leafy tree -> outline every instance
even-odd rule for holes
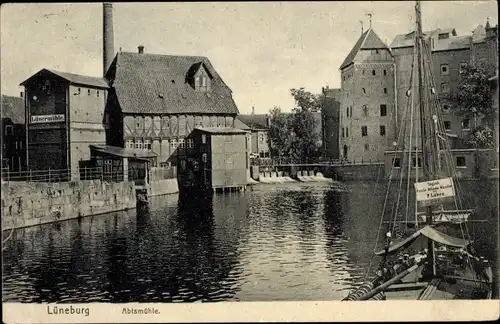
[[[455,100],[454,108],[457,115],[465,118],[469,118],[474,120],[481,119],[489,125],[491,126],[494,120],[496,112],[492,105],[492,100],[490,91],[490,87],[488,79],[495,74],[495,68],[484,61],[479,61],[478,63],[466,66],[461,71],[460,79],[458,87],[458,92],[453,99]]]
[[[494,148],[494,135],[492,130],[489,126],[485,125],[481,125],[474,129],[467,140],[467,144],[473,147],[478,148]]]
[[[294,97],[297,107],[293,109],[294,114],[291,114],[289,123],[292,134],[291,153],[293,159],[299,162],[305,161],[316,158],[320,155],[319,147],[321,146],[319,134],[316,131],[316,121],[313,112],[319,111],[321,106],[321,97],[304,90],[304,88],[290,90],[291,95]]]
[[[282,112],[280,107],[275,106],[274,108],[269,111],[270,119],[270,126],[268,134],[268,139],[270,150],[271,156],[276,157],[288,157],[290,152],[291,142],[292,139],[290,130],[288,126],[288,121],[286,115]]]

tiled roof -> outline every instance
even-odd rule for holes
[[[127,113],[150,114],[178,114],[182,113],[217,114],[238,114],[238,109],[232,97],[232,92],[220,77],[206,57],[196,56],[179,56],[138,53],[119,52],[108,71],[107,76],[115,90],[122,112]],[[204,92],[195,90],[189,80],[189,76],[194,74],[201,65],[205,66],[211,78],[211,90]]]
[[[25,112],[24,99],[20,97],[7,96],[3,95],[1,97],[1,118],[10,118],[14,124],[25,124]]]
[[[234,128],[245,130],[250,130],[250,127],[243,123],[237,116],[234,121]]]
[[[470,47],[470,37],[468,36],[455,36],[457,37],[452,37],[445,39],[441,39],[436,42],[435,42],[434,46],[433,51],[445,51],[449,50],[466,49]]]
[[[78,85],[82,85],[105,89],[109,87],[106,79],[98,77],[94,77],[76,74],[64,72],[48,69],[43,69],[38,72],[20,84],[20,85],[24,85],[30,83],[32,79],[39,76],[39,75],[48,73],[56,75],[68,81],[72,84]]]
[[[354,60],[357,54],[360,50],[367,49],[387,49],[387,46],[378,36],[371,28],[364,32],[361,36],[356,43],[342,64],[340,69],[343,69],[351,64]]]
[[[111,155],[115,156],[131,158],[144,159],[148,159],[152,158],[157,157],[157,154],[151,151],[140,149],[125,148],[112,146],[108,145],[90,145],[91,148],[97,151]]]
[[[240,129],[228,127],[195,127],[195,129],[204,132],[212,134],[245,134],[248,132],[247,131]]]
[[[265,114],[255,114],[251,115],[238,115],[238,117],[237,118],[245,124],[252,129],[266,129],[268,128],[267,124],[267,120],[269,117]]]
[[[325,97],[329,98],[333,98],[338,100],[341,94],[341,89],[335,88],[327,88],[329,89],[324,89],[324,93]]]
[[[413,30],[412,32],[406,34],[402,34],[396,35],[390,46],[392,48],[407,47],[411,47],[414,45],[414,41],[415,37]],[[435,29],[437,30],[428,31],[424,31],[423,34],[426,39],[434,35],[440,31],[439,29]]]

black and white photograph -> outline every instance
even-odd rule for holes
[[[177,309],[203,309],[204,316],[188,312],[182,321],[246,321],[237,316],[250,316],[253,321],[375,320],[376,316],[392,321],[391,308],[402,313],[402,319],[417,320],[418,306],[408,306],[420,300],[444,309],[431,319],[480,319],[496,319],[500,313],[499,205],[498,10],[496,1],[330,1],[272,2],[204,2],[10,3],[1,5],[1,145],[2,305],[4,323],[172,321]],[[312,307],[307,318],[291,315],[300,311],[301,303]],[[216,316],[209,306],[233,309]],[[407,301],[407,306],[390,306],[395,301]],[[333,309],[346,309],[343,313],[328,314]],[[267,310],[256,311],[261,301]],[[235,309],[243,305],[251,314]]]

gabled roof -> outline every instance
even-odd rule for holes
[[[151,114],[225,114],[234,115],[238,113],[237,107],[232,97],[232,91],[224,82],[206,57],[198,56],[180,56],[140,53],[118,52],[106,75],[115,91],[120,106],[123,113]],[[188,77],[196,72],[202,64],[211,78],[211,90],[204,92],[195,90]]]
[[[251,128],[240,120],[237,116],[234,120],[234,128],[245,130],[250,130]]]
[[[396,35],[390,46],[392,48],[413,47],[414,45],[415,33],[416,32],[412,31],[408,33]],[[456,37],[457,35],[455,28],[441,28],[443,29],[438,28],[430,31],[424,31],[423,33],[424,39],[428,39],[437,35],[442,34],[451,34],[451,37],[449,39]],[[447,39],[443,39],[439,39],[438,42],[444,41],[446,43]]]
[[[261,129],[263,130],[268,129],[267,121],[269,117],[265,114],[255,114],[251,115],[238,115],[237,119],[238,119],[248,126],[249,128],[259,130],[257,129]]]
[[[25,110],[24,99],[20,97],[7,96],[3,95],[1,97],[1,118],[10,118],[14,124],[25,124]]]
[[[48,69],[43,69],[38,72],[26,80],[19,85],[25,85],[31,83],[31,81],[40,76],[44,74],[50,74],[58,76],[63,79],[69,82],[70,84],[87,86],[106,89],[109,87],[106,79],[98,77],[94,77],[76,74],[64,72]]]
[[[360,50],[379,49],[388,49],[387,45],[386,45],[371,28],[364,32],[361,36],[356,43],[342,64],[340,68],[341,70],[353,63],[356,56]]]

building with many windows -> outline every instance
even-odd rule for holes
[[[20,84],[25,87],[26,106],[27,162],[29,170],[51,171],[54,176],[60,175],[61,178],[75,180],[79,179],[79,168],[91,158],[89,145],[100,145],[105,144],[104,110],[108,85],[106,80],[102,78],[86,76],[46,69],[43,69]]]
[[[20,97],[7,96],[3,95],[1,97],[1,108],[2,114],[1,119],[2,167],[2,171],[16,172],[26,170],[26,133],[25,120],[24,101],[23,92]]]
[[[341,91],[339,120],[340,134],[340,155],[342,159],[352,161],[381,161],[384,157],[384,151],[388,147],[388,143],[392,143],[395,126],[394,117],[395,108],[394,93],[394,75],[395,65],[393,56],[387,46],[371,28],[362,34],[340,67],[341,75]]]
[[[138,53],[118,52],[106,73],[110,86],[105,115],[107,130],[107,144],[113,146],[148,150],[156,153],[159,166],[178,165],[184,168],[185,162],[180,163],[194,148],[194,140],[188,136],[197,127],[206,127],[233,128],[235,118],[238,112],[231,90],[224,82],[207,58],[199,56],[182,56],[146,54],[140,45]]]

